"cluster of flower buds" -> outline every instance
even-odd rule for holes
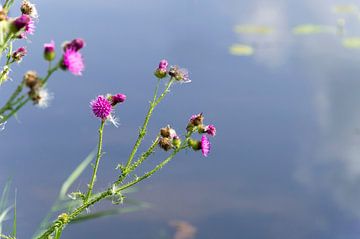
[[[40,79],[35,71],[28,71],[24,76],[24,82],[25,84],[29,89],[28,95],[34,104],[41,108],[46,108],[49,104],[49,102],[53,97],[43,86],[42,80]]]
[[[168,125],[167,127],[163,128],[161,128],[160,133],[161,137],[159,140],[159,146],[166,151],[168,151],[173,148],[179,148],[181,144],[181,140],[179,136],[177,135],[175,130],[173,129]]]
[[[197,131],[200,134],[202,134],[201,141],[190,138],[188,138],[188,145],[195,150],[201,150],[203,155],[207,157],[210,151],[211,147],[211,146],[210,142],[206,136],[206,134],[210,135],[211,136],[215,136],[216,134],[216,129],[214,125],[205,125],[203,124],[204,118],[203,114],[202,113],[195,115],[191,116],[191,117],[187,126],[186,129],[189,135]]]
[[[35,24],[34,20],[38,19],[38,15],[37,10],[34,4],[30,3],[28,0],[24,0],[22,3],[20,8],[22,15],[12,20],[10,26],[10,30],[16,37],[21,39],[22,38],[26,39],[28,34],[34,34],[35,30]],[[2,20],[6,20],[6,14],[8,14],[4,11],[0,11],[0,19]]]
[[[85,46],[85,42],[82,38],[79,38],[75,39],[70,42],[65,42],[63,45],[63,52],[64,50],[63,57],[61,63],[61,67],[63,70],[67,70],[71,72],[72,74],[77,75],[82,75],[82,71],[83,71],[85,66],[84,63],[83,58],[80,52],[79,51]],[[44,51],[44,55],[46,54]],[[46,56],[45,59],[47,59]]]
[[[188,70],[183,68],[179,68],[178,66],[171,66],[169,70],[167,69],[169,64],[167,60],[163,59],[164,60],[161,60],[158,67],[155,71],[154,74],[157,78],[161,79],[166,77],[168,75],[177,81],[183,83],[188,83],[192,81],[189,79],[189,75]]]
[[[95,99],[90,102],[90,106],[95,116],[99,118],[104,121],[108,120],[112,123],[113,123],[117,128],[118,124],[117,120],[113,115],[114,108],[117,104],[122,103],[126,100],[126,95],[122,94],[117,94],[113,95],[109,94],[105,96],[104,95],[100,95]]]

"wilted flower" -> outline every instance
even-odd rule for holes
[[[38,13],[36,8],[34,4],[33,4],[27,0],[23,0],[22,4],[21,5],[20,9],[22,13],[30,16],[35,19],[39,18],[38,17]]]
[[[22,59],[27,53],[27,49],[25,47],[21,47],[19,48],[14,52],[13,52],[12,56],[13,60],[19,63],[19,61],[20,63]]]
[[[203,122],[204,118],[202,113],[199,114],[190,116],[189,122],[186,129],[188,130],[186,131],[192,131],[194,127],[203,125]]]
[[[110,102],[102,95],[99,95],[96,99],[90,102],[90,105],[95,116],[102,119],[103,120],[107,119],[111,114],[112,110],[112,106]]]
[[[66,42],[63,47],[64,47],[65,52],[66,50],[67,49],[71,49],[69,48],[76,50],[74,51],[79,51],[81,49],[85,46],[85,42],[84,40],[80,38],[77,38],[75,39],[70,42]]]
[[[118,94],[110,96],[112,106],[115,106],[116,104],[124,102],[126,99],[126,95],[122,94],[118,93],[120,94]]]
[[[68,70],[75,75],[82,75],[82,71],[84,70],[84,64],[83,59],[81,53],[72,48],[68,48],[67,50],[66,48],[63,58],[63,66]]]
[[[211,146],[210,142],[206,136],[207,135],[203,135],[200,142],[201,142],[201,149],[203,156],[207,157],[210,151],[211,147]]]
[[[49,43],[45,43],[44,46],[44,56],[45,60],[50,61],[54,60],[56,56],[55,51],[55,44],[53,40]]]
[[[179,68],[178,66],[171,66],[169,71],[169,75],[174,78],[178,81],[182,83],[189,83],[192,81],[189,78],[189,74],[187,69],[183,68]]]

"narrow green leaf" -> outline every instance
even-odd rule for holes
[[[13,232],[12,236],[15,238],[16,238],[17,232],[17,201],[16,203],[17,197],[17,192],[15,189],[15,197],[14,206],[13,221]]]
[[[150,207],[149,206],[149,205],[144,203],[140,206],[136,206],[124,208],[119,208],[108,210],[98,212],[84,215],[78,217],[71,222],[72,223],[77,223],[89,220],[91,220],[108,216],[112,216],[121,214],[133,212],[138,211],[142,209]]]
[[[85,169],[91,162],[95,156],[95,151],[92,151],[77,167],[65,181],[62,186],[59,195],[59,199],[65,199],[68,191],[71,186],[82,173]]]

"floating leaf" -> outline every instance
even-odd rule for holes
[[[344,38],[342,42],[342,45],[347,48],[356,49],[360,49],[360,37],[354,37],[350,38]]]
[[[254,54],[254,50],[251,46],[243,44],[233,44],[229,49],[230,54],[240,56],[249,56]]]
[[[235,25],[234,31],[238,33],[245,34],[256,34],[267,35],[273,33],[273,29],[267,26],[259,25],[237,25],[236,27]]]
[[[321,33],[331,33],[335,32],[333,27],[320,25],[309,24],[306,24],[297,26],[293,29],[293,34],[300,35],[318,34]]]
[[[351,4],[349,5],[337,5],[333,7],[333,12],[337,13],[338,14],[354,14],[358,12],[358,7],[355,5],[351,5]]]

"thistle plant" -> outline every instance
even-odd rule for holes
[[[214,125],[204,123],[204,114],[200,113],[191,116],[186,122],[183,133],[179,134],[168,124],[159,129],[159,133],[155,135],[149,147],[144,152],[138,152],[148,131],[148,126],[155,109],[165,98],[173,87],[182,83],[191,83],[187,70],[178,66],[169,66],[168,61],[163,58],[155,70],[156,86],[142,125],[139,130],[138,135],[127,160],[114,165],[117,175],[105,190],[96,189],[96,184],[98,172],[101,168],[101,162],[103,154],[103,138],[105,137],[108,123],[118,127],[119,125],[116,115],[115,110],[127,101],[127,96],[121,93],[97,95],[90,103],[90,108],[94,116],[99,122],[97,147],[92,168],[92,173],[86,188],[82,191],[71,192],[67,195],[73,202],[70,206],[64,207],[54,220],[35,234],[34,238],[45,239],[52,238],[59,239],[67,225],[86,215],[92,207],[106,199],[111,199],[114,204],[121,204],[127,201],[125,193],[139,183],[151,177],[171,161],[181,152],[186,150],[200,151],[205,158],[210,154],[211,146],[208,136],[216,136],[216,129]],[[63,43],[61,53],[58,61],[54,63],[57,55],[55,41],[44,44],[44,58],[49,64],[47,72],[43,78],[34,71],[27,71],[23,79],[0,110],[0,126],[4,127],[6,122],[26,104],[30,102],[40,107],[48,107],[48,100],[52,98],[52,94],[48,92],[46,87],[49,79],[59,69],[68,71],[75,75],[81,75],[84,68],[84,61],[80,51],[85,45],[85,41],[79,38]],[[9,0],[3,6],[1,14],[2,38],[0,36],[0,54],[6,53],[6,63],[1,74],[0,83],[6,82],[9,77],[10,68],[13,63],[19,63],[27,54],[26,47],[21,47],[15,51],[12,50],[12,42],[25,39],[34,32],[34,25],[38,16],[35,6],[26,0],[22,2],[20,16],[13,19],[6,16],[13,1]],[[167,156],[148,172],[142,169],[143,164],[151,158],[157,150],[164,150]],[[68,182],[62,186],[60,195],[63,197],[69,186]],[[0,233],[0,238],[16,238],[16,232],[11,236],[6,236]],[[78,170],[84,170],[85,164],[81,163]],[[134,171],[142,172],[139,177]],[[92,157],[85,160],[90,163]]]

